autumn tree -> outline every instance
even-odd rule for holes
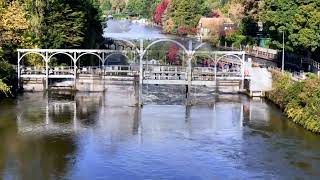
[[[170,1],[168,0],[162,0],[162,2],[157,6],[153,15],[153,19],[155,23],[159,24],[163,24],[162,20],[165,13],[169,5]]]
[[[179,49],[178,45],[174,44],[171,44],[169,48],[168,52],[166,56],[167,59],[170,64],[177,65],[179,64],[178,57]]]
[[[196,27],[202,15],[206,13],[206,7],[205,9],[203,5],[205,2],[205,0],[171,0],[170,3],[168,10],[167,19],[171,18],[173,21],[175,25],[174,32],[175,30],[175,34],[179,28],[187,29],[191,29]],[[192,30],[188,30],[188,32],[192,32]]]
[[[0,43],[1,47],[21,47],[26,41],[25,36],[25,32],[29,27],[30,26],[26,17],[27,17],[27,13],[21,4],[17,1],[12,1],[8,6],[8,7],[3,10],[0,17]]]

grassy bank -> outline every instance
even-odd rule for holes
[[[320,133],[320,79],[313,75],[309,75],[308,79],[300,82],[293,81],[289,74],[284,74],[277,71],[273,71],[273,90],[268,93],[267,96],[273,102],[281,107],[290,119],[291,119],[296,123],[311,131],[316,133]]]

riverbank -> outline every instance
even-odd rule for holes
[[[13,94],[16,94],[17,88],[17,81],[16,72],[12,66],[12,65],[4,61],[0,60],[0,98],[4,97],[13,96]]]
[[[273,81],[273,90],[267,93],[267,98],[280,107],[292,121],[302,126],[306,129],[315,133],[320,133],[320,79],[315,76],[311,75],[306,80],[300,81],[293,81],[289,74],[284,74],[278,71],[272,71]]]

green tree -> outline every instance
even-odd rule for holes
[[[145,15],[144,12],[146,12],[146,1],[144,0],[129,0],[127,6],[127,10],[131,13],[138,15]]]
[[[261,13],[261,18],[264,22],[267,28],[267,30],[273,40],[273,44],[281,48],[282,39],[281,32],[285,32],[286,42],[286,49],[293,51],[298,51],[302,50],[310,52],[316,51],[320,46],[320,1],[318,0],[299,1],[293,0],[264,0],[263,6]]]
[[[50,3],[50,11],[45,13],[49,16],[45,16],[45,21],[47,25],[44,28],[44,32],[48,32],[47,33],[43,40],[47,48],[60,48],[75,47],[79,47],[83,43],[84,37],[84,31],[86,31],[85,22],[86,24],[85,17],[85,13],[78,10],[72,9],[69,4],[64,4],[57,2],[59,1],[55,1]]]
[[[111,10],[112,8],[112,4],[111,6],[110,0],[105,0],[101,3],[100,8],[102,11],[104,13]]]
[[[42,27],[45,33],[41,40],[43,44],[42,47],[49,48],[74,48],[76,47],[91,48],[95,46],[95,42],[100,38],[95,36],[97,34],[101,35],[101,24],[98,12],[98,8],[95,8],[91,2],[79,0],[61,1],[50,1],[48,6],[49,8],[45,10],[44,15],[45,16],[44,21],[45,26]]]
[[[197,25],[201,16],[204,11],[202,8],[203,6],[201,5],[205,2],[202,0],[172,0],[170,4],[169,9],[168,17],[173,19],[172,20],[174,21],[175,25],[175,29],[177,29],[180,27],[191,28],[195,28]]]

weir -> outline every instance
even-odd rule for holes
[[[186,98],[189,99],[190,95],[190,89],[194,86],[204,86],[216,88],[218,91],[237,92],[253,89],[256,92],[266,91],[267,87],[256,87],[252,88],[251,77],[251,60],[246,60],[244,51],[201,51],[202,44],[194,48],[191,40],[187,48],[177,41],[170,39],[161,39],[151,43],[145,47],[143,40],[140,40],[140,46],[138,49],[135,44],[129,41],[125,40],[130,45],[132,50],[115,50],[71,49],[18,49],[18,72],[19,86],[26,91],[42,91],[60,89],[67,89],[79,91],[93,92],[122,91],[128,91],[129,96],[136,97],[139,104],[142,104],[142,91],[143,85],[181,85],[186,86]],[[154,44],[168,42],[174,43],[182,49],[183,58],[183,62],[181,66],[167,64],[163,65],[151,63],[147,57],[148,51]],[[23,59],[30,54],[37,54],[41,57],[45,65],[42,67],[28,67],[23,65]],[[121,54],[128,59],[129,64],[123,65],[112,65],[108,64],[108,58],[114,54]],[[80,66],[80,58],[86,55],[96,56],[99,60],[99,66]],[[64,55],[69,57],[71,62],[69,66],[55,66],[50,64],[55,55]],[[197,66],[197,58],[201,56],[209,59],[211,63],[207,67]]]

